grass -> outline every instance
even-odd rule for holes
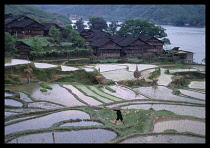
[[[45,89],[40,89],[41,92],[47,92],[47,90]]]
[[[110,100],[115,101],[122,101],[122,99],[116,97],[109,94],[105,93],[97,88],[93,86],[88,86],[89,90],[90,89],[95,93]]]
[[[42,86],[44,88],[48,89],[52,89],[52,87],[51,87],[46,84],[40,84],[40,86]],[[43,88],[43,90],[44,90],[44,89]],[[40,89],[40,91],[41,91],[41,90]]]
[[[114,124],[109,121],[110,120],[114,120],[116,116],[116,112],[109,109],[110,108],[95,109],[91,107],[85,106],[81,107],[75,107],[70,109],[84,111],[90,115],[90,120],[97,121],[102,123],[105,125],[93,126],[85,126],[73,127],[75,126],[69,127],[58,127],[58,125],[62,122],[66,122],[64,121],[58,122],[52,126],[48,128],[38,129],[29,130],[21,131],[13,133],[6,135],[5,140],[7,142],[11,140],[20,136],[29,134],[56,131],[67,131],[72,130],[93,129],[105,129],[110,130],[116,133],[117,133],[117,136],[111,141],[124,137],[126,137],[133,134],[140,134],[151,133],[152,131],[153,121],[154,121],[156,117],[161,116],[178,117],[182,117],[189,118],[189,117],[182,115],[177,115],[171,111],[163,110],[154,111],[152,108],[148,110],[140,109],[123,109],[121,110],[126,127],[125,128],[123,124],[119,125],[114,126],[116,127],[111,126]],[[58,112],[65,110],[70,110],[68,108],[65,108],[55,111]],[[42,116],[47,114],[49,113],[44,112],[43,113],[39,113],[38,116]],[[170,131],[170,133],[177,133],[177,131],[167,130],[166,133]]]
[[[117,92],[115,90],[107,86],[105,88],[110,91],[113,92]]]

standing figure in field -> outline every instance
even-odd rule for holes
[[[113,126],[115,126],[117,123],[117,121],[121,120],[121,121],[124,125],[125,126],[127,125],[124,123],[122,115],[119,107],[116,108],[111,109],[115,111],[116,111],[117,115],[116,120],[115,118],[115,122]]]

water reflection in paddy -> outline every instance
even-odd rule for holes
[[[160,135],[162,134],[158,135],[144,136],[139,136],[134,138],[130,138],[123,141],[120,143],[205,143],[205,138],[194,137],[190,136],[178,135],[175,134],[171,135]]]
[[[200,121],[186,120],[175,120],[171,119],[169,120],[157,121],[159,122],[155,123],[154,127],[153,132],[163,132],[168,129],[173,129],[179,132],[183,132],[187,131],[199,134],[205,135],[205,122]]]
[[[27,64],[31,62],[26,60],[15,59],[5,58],[5,66],[9,66],[21,64]]]
[[[117,136],[116,133],[113,132],[108,130],[102,129],[89,129],[87,130],[71,131],[59,132],[55,132],[54,135],[55,139],[55,143],[104,143],[108,142],[112,139]],[[18,138],[18,143],[53,143],[52,133],[41,133],[39,134],[34,134],[23,136]],[[16,139],[15,139],[8,143],[16,143]]]
[[[196,103],[206,104],[204,103],[206,102],[202,101],[193,99],[185,97],[177,96],[178,95],[173,95],[172,92],[173,90],[168,88],[164,86],[158,86],[155,88],[151,86],[152,87],[141,87],[133,89],[135,90],[150,97],[154,99],[166,100],[181,101]]]
[[[112,95],[126,100],[137,99],[149,99],[145,97],[137,93],[136,93],[133,91],[125,87],[123,87],[118,85],[114,85],[112,86],[108,86],[110,87],[116,91],[117,92],[112,92],[108,90],[104,87],[103,90],[105,92]]]
[[[29,85],[19,86],[8,87],[6,88],[19,91],[23,91],[29,94],[31,94],[31,96],[37,100],[42,100],[49,101],[60,104],[67,106],[70,106],[85,105],[79,101],[67,90],[59,85],[60,84],[55,84],[50,83],[46,84],[53,88],[54,89],[50,90],[48,88],[47,92],[42,92],[39,90],[43,88],[39,85]]]
[[[34,129],[47,128],[53,125],[54,123],[59,122],[64,120],[75,119],[90,119],[90,118],[89,114],[86,113],[81,111],[75,110],[66,110],[68,111],[63,111],[55,113],[41,117],[20,122],[15,124],[9,125],[5,127],[5,134],[13,133],[14,132],[21,131],[29,129]]]
[[[21,102],[11,99],[5,99],[5,105],[7,105],[17,107],[22,107],[23,104]]]

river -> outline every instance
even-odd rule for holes
[[[180,47],[180,50],[184,50],[193,52],[194,54],[194,62],[198,63],[200,64],[205,57],[205,37],[206,39],[205,32],[205,28],[186,27],[181,27],[166,25],[160,25],[166,30],[165,32],[167,33],[169,40],[170,38],[171,45],[167,45],[163,48],[168,49],[170,49],[174,47]]]
[[[165,44],[164,49],[171,49],[174,47],[180,47],[180,50],[184,50],[193,52],[194,54],[194,62],[198,63],[200,64],[205,57],[205,37],[206,39],[205,32],[205,28],[187,27],[182,27],[167,25],[161,25],[164,29],[166,29],[167,36],[168,37],[171,43],[170,45],[166,45]],[[88,24],[87,26],[88,21],[84,21],[84,24],[87,25],[86,29],[88,29]],[[108,21],[107,20],[107,24],[109,24],[112,22]],[[77,20],[72,20],[73,23],[77,22],[75,21]],[[120,25],[123,22],[119,22]],[[119,30],[119,27],[118,28]]]

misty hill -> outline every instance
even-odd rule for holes
[[[54,15],[37,7],[29,5],[5,5],[5,14],[9,14],[10,13],[16,16],[23,15],[25,15],[35,20],[40,23],[55,23],[59,25],[63,25],[70,24],[71,22],[66,16],[59,14],[54,14]]]
[[[122,21],[132,19],[136,19],[147,20],[150,22],[158,24],[170,24],[183,26],[182,25],[188,24],[192,26],[205,26],[205,5],[35,5],[35,6],[52,13],[59,13],[63,14],[68,17],[75,18],[82,18],[86,20],[88,20],[88,16],[91,15],[95,16],[102,17],[106,20],[110,21],[111,20],[115,20]]]

